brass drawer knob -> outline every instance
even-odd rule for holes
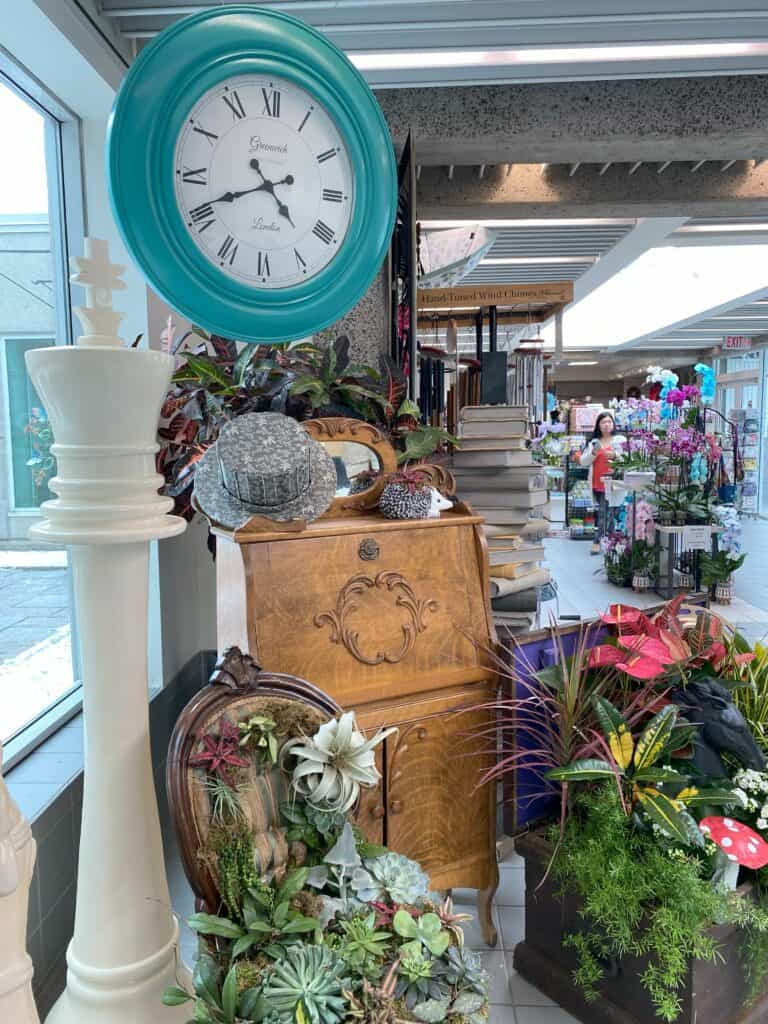
[[[402,812],[403,806],[402,800],[392,800],[390,804],[390,810],[392,814],[398,814]]]
[[[386,811],[384,805],[378,805],[370,809],[370,814],[373,819],[378,820],[384,817]]]
[[[360,543],[358,552],[361,559],[367,561],[371,561],[377,559],[380,553],[380,549],[378,544],[374,539],[369,537],[362,540]]]

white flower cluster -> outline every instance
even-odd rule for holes
[[[768,832],[768,774],[750,769],[742,769],[734,775],[733,780],[736,786],[735,795],[746,810],[757,815],[756,827],[758,831]]]

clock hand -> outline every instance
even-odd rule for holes
[[[270,191],[265,182],[260,185],[249,189],[237,191],[235,192],[229,191],[214,199],[209,200],[210,203],[214,203],[225,202],[230,203],[244,195],[259,191]]]
[[[290,174],[286,175],[282,180],[276,182],[272,182],[265,178],[260,168],[259,160],[254,158],[249,162],[252,169],[256,170],[262,179],[263,186],[275,199],[278,209],[278,214],[286,219],[295,229],[295,225],[290,216],[290,212],[286,204],[282,203],[273,190],[275,186],[285,184],[290,185],[294,184],[295,178]]]

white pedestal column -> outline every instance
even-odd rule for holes
[[[26,950],[26,939],[29,891],[34,866],[36,846],[28,822],[24,819],[0,777],[0,1021],[16,1024],[40,1024],[32,993],[33,964]],[[2,764],[2,745],[0,745],[0,768]]]
[[[30,532],[37,539],[70,544],[82,657],[85,731],[85,778],[74,937],[67,953],[67,988],[46,1020],[50,1024],[178,1024],[188,1017],[183,1007],[167,1008],[160,1003],[163,990],[176,981],[178,930],[171,911],[151,765],[148,719],[147,637],[149,541],[183,532],[185,521],[167,514],[173,503],[157,493],[162,480],[153,467],[159,409],[170,380],[172,360],[167,354],[123,348],[115,335],[120,316],[111,310],[111,290],[121,287],[120,268],[109,264],[106,243],[87,239],[88,258],[76,261],[79,272],[72,280],[87,287],[88,306],[77,311],[87,331],[76,347],[39,349],[27,353],[28,370],[48,412],[56,443],[57,475],[49,485],[59,497],[43,505],[45,520]]]

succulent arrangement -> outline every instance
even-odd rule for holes
[[[454,914],[451,902],[429,892],[429,879],[419,864],[395,852],[366,843],[346,816],[363,789],[379,784],[374,749],[392,730],[382,730],[368,740],[357,728],[353,714],[345,713],[320,725],[312,736],[284,726],[275,715],[250,716],[236,723],[223,716],[212,731],[201,736],[191,758],[210,801],[211,833],[207,855],[215,869],[221,901],[216,913],[197,912],[188,923],[200,937],[202,953],[196,965],[191,988],[173,987],[163,997],[167,1005],[193,1004],[192,1020],[206,1024],[400,1024],[410,1021],[425,1024],[486,1024],[488,1013],[487,978],[477,957],[465,951],[461,923],[467,915]],[[281,777],[285,788],[280,808],[280,831],[290,852],[288,866],[258,873],[247,807],[249,778],[255,773]]]

